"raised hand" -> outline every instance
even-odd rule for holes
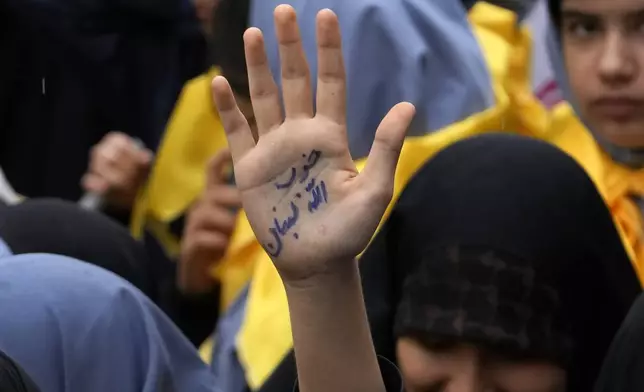
[[[246,31],[244,39],[251,97],[259,134],[254,137],[247,122],[237,106],[232,91],[224,77],[213,79],[213,95],[225,129],[233,160],[236,181],[247,216],[257,238],[271,256],[283,279],[289,281],[305,279],[328,271],[336,265],[351,262],[369,242],[392,196],[394,174],[406,130],[414,114],[414,107],[408,103],[401,103],[392,108],[379,126],[364,170],[359,174],[349,153],[346,132],[346,85],[339,26],[336,15],[330,10],[321,10],[316,21],[318,48],[318,73],[316,105],[314,109],[309,70],[301,42],[295,12],[290,6],[282,5],[274,11],[281,63],[283,109],[280,100],[280,94],[269,69],[261,32],[254,27]]]

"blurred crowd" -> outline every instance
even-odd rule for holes
[[[644,392],[644,304],[640,296],[644,273],[644,0],[24,0],[0,0],[0,313],[0,391],[105,392],[280,392],[284,391],[533,392]]]

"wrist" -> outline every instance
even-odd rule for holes
[[[325,268],[307,273],[302,273],[295,276],[290,276],[290,274],[280,274],[284,284],[287,295],[290,293],[296,294],[309,292],[324,291],[349,282],[359,278],[358,262],[355,258],[350,260],[334,261],[325,264]]]
[[[312,275],[304,280],[284,281],[289,308],[298,373],[303,390],[320,390],[320,385],[325,385],[324,390],[343,391],[367,390],[372,391],[382,391],[382,378],[379,372],[365,308],[357,260],[347,260],[332,264],[333,268],[327,269],[322,273]],[[336,377],[339,375],[347,375],[347,377]]]

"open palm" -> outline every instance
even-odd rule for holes
[[[380,124],[365,169],[359,174],[349,153],[346,132],[345,76],[338,19],[330,10],[321,10],[316,21],[318,45],[318,72],[316,110],[314,114],[309,71],[300,38],[295,12],[290,6],[282,5],[274,10],[281,62],[283,102],[283,111],[279,91],[269,69],[261,31],[254,28],[247,30],[244,39],[251,97],[259,134],[254,137],[247,122],[237,106],[229,85],[223,77],[213,79],[213,93],[227,136],[233,160],[236,182],[241,192],[244,209],[257,238],[271,257],[284,278],[301,279],[326,270],[333,263],[350,261],[362,251],[373,234],[391,198],[395,169],[406,130],[414,114],[413,105],[405,103],[395,106]]]

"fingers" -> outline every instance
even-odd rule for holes
[[[235,186],[225,185],[221,185],[213,189],[208,191],[207,197],[205,201],[212,205],[224,208],[228,210],[239,208],[242,206],[241,195],[239,191]]]
[[[281,66],[282,89],[286,118],[313,117],[313,107],[309,68],[302,45],[295,11],[290,5],[280,5],[275,10],[274,14]]]
[[[114,192],[119,194],[135,192],[144,180],[148,172],[143,168],[124,170],[114,167],[105,167],[96,172],[90,172],[83,176],[81,183],[84,190],[87,191],[101,194],[105,194],[109,192]]]
[[[230,236],[218,232],[200,231],[196,232],[186,233],[181,243],[181,252],[179,260],[179,267],[177,271],[177,283],[180,290],[185,293],[192,293],[196,294],[210,291],[216,285],[210,274],[210,268],[218,263],[224,255],[228,246]]]
[[[227,171],[228,167],[232,161],[229,149],[225,148],[217,152],[209,162],[206,175],[206,187],[207,189],[218,185],[226,183],[227,177]]]
[[[92,150],[90,156],[90,163],[107,163],[112,166],[118,166],[122,167],[134,164],[145,165],[149,164],[152,159],[152,153],[138,142],[129,136],[120,132],[109,132]]]
[[[140,177],[144,177],[148,170],[152,160],[152,153],[148,150],[139,146],[135,140],[126,135],[119,132],[111,132],[97,145],[91,149],[89,170],[82,180],[83,187],[88,191],[103,193],[112,188],[126,187],[137,181]]]
[[[150,165],[152,158],[152,153],[148,150],[140,150],[136,147],[132,146],[122,149],[114,148],[98,148],[92,151],[92,155],[89,169],[91,173],[102,174],[113,171],[130,173],[139,171],[146,168]]]
[[[183,237],[182,245],[189,245],[204,249],[218,249],[223,253],[234,230],[236,222],[236,213],[208,200],[208,195],[203,199],[199,200],[190,211],[188,215]]]
[[[100,194],[104,194],[110,189],[110,184],[106,178],[93,174],[87,174],[82,177],[81,183],[82,187],[85,191]]]
[[[202,231],[197,233],[189,238],[191,245],[201,251],[211,251],[207,253],[219,254],[221,257],[228,245],[230,237],[225,234],[217,232]],[[215,258],[207,261],[214,263],[219,260]]]
[[[208,270],[218,262],[225,254],[235,227],[236,219],[236,214],[209,199],[218,194],[207,191],[204,199],[197,202],[189,212],[181,244],[180,264],[177,277],[179,286],[183,291],[194,292],[201,292],[211,290],[213,283]],[[228,186],[220,188],[233,188]]]
[[[259,135],[264,134],[280,125],[283,119],[279,91],[271,72],[265,50],[263,37],[261,31],[256,28],[249,28],[244,35],[245,53],[248,73],[248,77],[252,104]]]
[[[236,219],[236,214],[231,211],[231,210],[223,208],[222,205],[215,205],[206,200],[202,200],[198,208],[197,208],[191,212],[191,219],[186,231],[191,233],[204,231],[209,232],[215,232],[225,234],[228,236],[231,235],[235,227]]]
[[[339,124],[344,124],[346,117],[346,79],[342,53],[340,26],[337,17],[331,10],[326,9],[318,12],[316,23],[316,28],[318,51],[318,59],[317,104],[317,115],[321,115],[330,119]]]
[[[222,149],[213,157],[209,163],[207,178],[207,183],[205,191],[204,199],[201,203],[210,205],[216,208],[228,210],[241,208],[241,194],[237,187],[227,184],[227,165],[232,161],[228,149]]]
[[[407,129],[411,122],[415,113],[415,109],[413,105],[406,102],[398,104],[392,108],[382,121],[377,129],[373,144],[364,169],[362,174],[367,182],[382,188],[391,186]]]
[[[245,118],[239,109],[232,91],[228,82],[224,77],[218,76],[212,80],[212,88],[213,98],[215,103],[226,134],[233,162],[237,162],[250,150],[256,145],[250,128]]]

